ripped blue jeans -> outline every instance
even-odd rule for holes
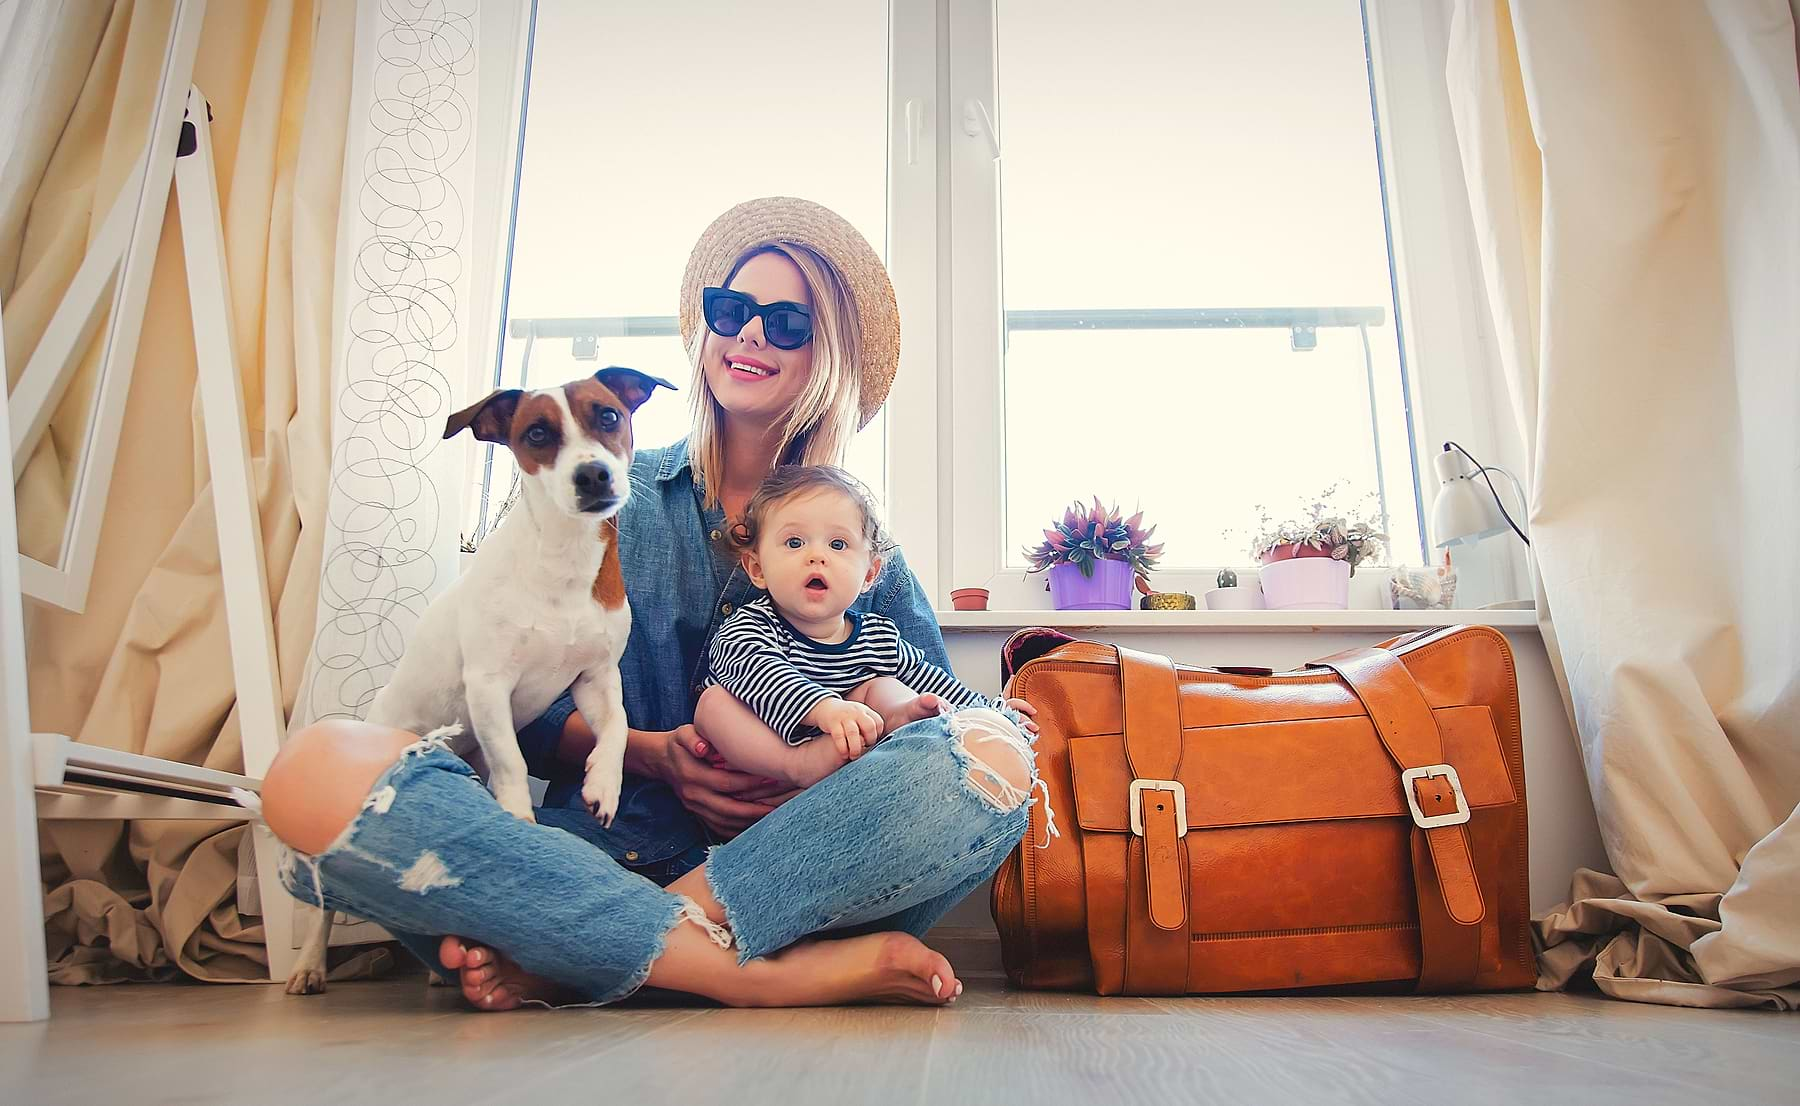
[[[709,887],[728,915],[725,927],[712,924],[692,900],[663,889],[571,831],[518,820],[502,810],[465,762],[431,737],[409,747],[375,784],[360,814],[324,852],[314,856],[283,850],[282,881],[298,899],[377,921],[434,969],[438,938],[452,933],[500,950],[529,972],[572,986],[594,1003],[616,1002],[642,987],[673,926],[694,923],[744,963],[822,931],[900,930],[920,937],[951,907],[992,874],[1024,835],[1036,780],[1032,749],[1015,716],[979,707],[913,723],[768,815],[732,841],[713,849],[705,862]],[[1027,769],[1033,785],[1022,789],[1006,777],[1010,755]]]

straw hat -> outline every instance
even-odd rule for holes
[[[841,216],[811,201],[789,197],[768,197],[740,203],[717,218],[703,233],[691,253],[682,282],[679,323],[684,346],[691,348],[697,331],[702,327],[702,289],[723,285],[732,264],[750,248],[767,244],[797,243],[813,250],[836,268],[853,300],[859,330],[861,359],[859,428],[867,425],[886,398],[897,370],[900,344],[899,315],[894,291],[884,264],[863,236]]]

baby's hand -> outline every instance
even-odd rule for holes
[[[862,704],[839,698],[823,700],[809,712],[803,720],[831,737],[843,757],[847,760],[857,759],[880,739],[882,724],[881,717],[876,711]]]
[[[1039,733],[1039,726],[1033,721],[1036,711],[1035,707],[1025,700],[1018,698],[1006,698],[1003,703],[1004,707],[1015,711],[1024,716],[1023,728],[1029,733],[1035,735]]]

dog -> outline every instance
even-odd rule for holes
[[[608,367],[590,377],[545,390],[503,389],[448,417],[444,439],[469,429],[478,440],[507,446],[519,462],[522,495],[494,533],[482,543],[471,566],[425,610],[390,681],[376,694],[365,719],[420,734],[451,725],[462,728],[450,747],[464,757],[485,761],[487,783],[501,807],[520,819],[534,822],[526,766],[517,742],[516,726],[538,717],[566,688],[598,738],[586,764],[582,798],[597,819],[609,826],[618,809],[627,732],[618,665],[632,623],[619,559],[617,514],[629,498],[633,414],[660,387],[675,388],[667,381],[628,368]],[[291,995],[323,992],[331,913],[300,903],[298,916],[312,924],[287,988]]]

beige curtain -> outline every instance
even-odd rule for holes
[[[1540,618],[1568,700],[1614,875],[1578,873],[1570,902],[1540,920],[1542,988],[1587,976],[1616,998],[1695,1006],[1800,1007],[1800,495],[1800,92],[1790,0],[1457,0],[1447,74],[1500,352],[1530,459]]]
[[[290,709],[313,630],[329,457],[329,399],[336,238],[355,26],[354,0],[214,0],[207,12],[194,79],[214,107],[213,131],[239,366],[242,371],[284,697]],[[27,626],[33,726],[89,742],[235,771],[242,764],[199,405],[179,227],[173,201],[167,210],[87,608],[82,616],[34,605]],[[212,980],[264,980],[266,959],[259,919],[239,913],[235,891],[244,829],[215,822],[55,823],[41,825],[52,980],[63,984],[186,974]],[[96,45],[24,218],[0,245],[17,248],[6,315],[8,344],[30,348],[78,262],[81,245],[103,217],[116,177],[136,157],[172,14],[169,0],[119,0],[99,9]],[[22,545],[61,521],[28,512],[29,471],[20,485]]]

